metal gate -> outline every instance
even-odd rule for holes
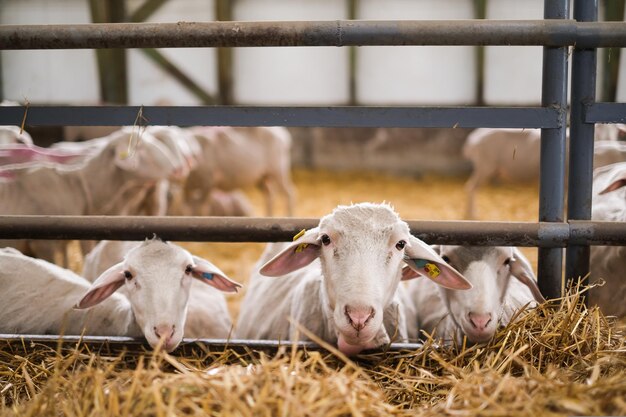
[[[569,20],[569,0],[544,0],[544,20],[389,21],[227,22],[156,24],[109,24],[0,26],[0,49],[85,49],[118,48],[293,46],[452,45],[462,46],[495,45],[543,46],[542,103],[535,107],[260,107],[230,106],[166,107],[84,107],[62,106],[0,107],[0,124],[42,126],[71,125],[132,125],[139,111],[153,125],[313,126],[332,127],[490,127],[541,128],[540,204],[538,222],[408,221],[414,235],[430,243],[458,244],[539,246],[538,280],[546,299],[561,296],[563,248],[567,248],[566,277],[585,276],[589,268],[589,245],[626,245],[626,223],[590,221],[594,123],[626,123],[626,103],[595,103],[596,49],[600,47],[626,47],[626,22],[597,22],[597,0],[574,0],[573,20]],[[164,239],[183,241],[249,241],[262,242],[288,240],[299,230],[316,226],[316,219],[214,218],[67,216],[0,216],[0,239],[94,239],[139,240],[156,234]],[[571,93],[571,133],[567,221],[564,217],[566,124],[568,85]],[[572,81],[568,83],[569,47],[573,47]]]

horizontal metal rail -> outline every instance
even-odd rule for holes
[[[156,235],[165,240],[180,241],[231,242],[255,242],[288,241],[300,230],[315,227],[320,219],[294,218],[191,217],[96,216],[0,216],[0,239],[73,239],[142,240]],[[408,220],[413,235],[431,244],[450,244],[488,246],[513,246],[564,247],[569,244],[592,245],[626,245],[626,223],[593,221],[543,222],[430,221]]]
[[[252,126],[355,127],[465,127],[470,128],[479,127],[556,128],[559,124],[559,115],[557,109],[537,107],[378,107],[269,107],[223,106],[164,107],[154,106],[141,107],[137,106],[68,106],[64,107],[48,106],[0,106],[0,125],[22,125],[23,120],[27,126],[57,126],[61,125],[88,126],[108,125],[112,126],[133,125],[141,109],[144,124],[188,126],[207,125]]]
[[[0,341],[17,343],[32,342],[56,347],[59,343],[73,345],[79,344],[100,345],[105,345],[113,350],[127,350],[152,349],[144,338],[136,338],[116,336],[72,336],[50,335],[4,334],[0,334]],[[196,345],[201,345],[211,351],[233,350],[244,353],[252,351],[275,351],[282,348],[295,346],[299,349],[314,350],[323,350],[320,346],[312,342],[297,342],[273,340],[215,339],[191,339],[185,338],[174,353],[182,353]],[[387,347],[379,350],[399,351],[404,350],[417,350],[424,346],[420,343],[392,343]]]
[[[626,25],[622,22],[577,22],[573,20],[554,19],[556,20],[453,20],[360,21],[356,20],[316,21],[244,22],[226,22],[128,23],[55,25],[12,25],[0,26],[0,49],[82,49],[121,48],[210,47],[297,46],[431,45],[497,45],[576,46],[583,48],[626,46]]]
[[[585,106],[585,123],[626,123],[626,103],[608,103],[603,102],[599,103],[595,103]]]

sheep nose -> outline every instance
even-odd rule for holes
[[[471,324],[478,330],[483,331],[488,326],[491,321],[491,313],[487,313],[481,314],[477,313],[469,312],[468,317]]]
[[[369,306],[361,307],[357,307],[345,306],[345,313],[351,326],[358,331],[362,330],[367,324],[368,321],[374,316],[375,312],[374,308]]]
[[[160,338],[165,338],[165,344],[167,345],[173,336],[175,331],[175,326],[173,325],[165,324],[161,324],[159,325],[154,327],[153,329],[155,334],[157,338],[162,339]]]

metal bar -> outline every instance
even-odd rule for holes
[[[626,103],[585,103],[584,108],[584,123],[626,123]]]
[[[165,240],[183,241],[248,242],[289,241],[298,231],[315,227],[320,219],[297,218],[190,217],[96,216],[0,216],[0,239],[77,239],[142,240],[156,235]],[[563,247],[569,242],[599,245],[626,245],[626,222],[596,222],[584,221],[568,223],[550,222],[492,222],[470,221],[432,221],[408,220],[413,235],[431,244],[453,244],[487,246],[514,245],[518,246]]]
[[[560,114],[556,109],[536,107],[383,107],[264,107],[230,106],[167,107],[147,106],[141,110],[147,124],[188,126],[201,125],[260,126],[349,127],[480,127],[555,128],[559,126]],[[26,125],[33,126],[48,126],[71,125],[79,126],[102,125],[116,126],[133,124],[141,107],[137,106],[62,106],[28,106]],[[0,125],[21,125],[26,111],[26,107],[14,106],[0,107]]]
[[[596,47],[626,47],[626,25],[620,22],[587,23],[556,19],[552,20],[461,20],[351,21],[347,20],[325,21],[237,22],[218,22],[136,23],[61,25],[0,25],[0,49],[68,49],[206,47],[297,46],[355,46],[378,45],[500,45],[577,46],[581,48]]]
[[[0,334],[0,342],[17,343],[30,342],[58,347],[59,343],[68,345],[85,344],[100,346],[106,345],[114,350],[130,348],[132,350],[151,349],[145,339],[117,336],[84,336],[50,335],[8,334]],[[201,345],[212,351],[223,351],[227,349],[242,352],[276,350],[285,347],[291,347],[295,345],[298,349],[315,350],[324,350],[318,345],[309,341],[284,341],[274,340],[220,339],[193,339],[185,338],[173,354],[183,353],[194,346]],[[381,350],[399,351],[404,350],[417,350],[424,346],[420,343],[391,343],[388,348],[381,348]]]
[[[571,92],[570,141],[570,156],[568,190],[568,219],[575,220],[587,220],[591,218],[592,184],[594,141],[594,124],[585,122],[585,106],[595,102],[596,78],[596,57],[597,53],[595,49],[584,49],[580,45],[574,49],[573,58]],[[566,258],[566,279],[586,276],[589,271],[589,247],[584,245],[571,245],[567,247]],[[574,0],[574,18],[579,21],[597,21],[598,0]]]
[[[567,61],[568,47],[543,47],[542,106],[556,108],[560,116],[560,127],[556,129],[542,129],[541,136],[540,171],[539,220],[543,222],[562,222],[564,213],[565,165],[566,161],[567,87],[568,65]],[[547,298],[556,298],[561,297],[563,253],[562,248],[539,248],[538,267],[538,285],[543,295]],[[549,19],[566,19],[569,15],[569,0],[544,0],[544,18]]]

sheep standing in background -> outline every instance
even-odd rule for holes
[[[115,132],[96,154],[86,159],[83,164],[64,166],[60,165],[36,167],[12,170],[10,179],[0,180],[0,214],[41,215],[100,215],[123,214],[129,203],[128,198],[124,193],[129,189],[146,187],[168,176],[177,169],[170,152],[159,142],[148,134],[144,134],[139,145],[129,150],[129,134],[124,132]],[[40,241],[3,241],[2,246],[13,246],[41,258],[63,265],[67,265],[66,242]]]
[[[289,317],[325,341],[337,345],[340,351],[349,355],[357,354],[362,350],[388,344],[392,340],[403,341],[407,339],[404,314],[397,295],[398,286],[403,276],[402,265],[407,264],[417,272],[428,276],[440,285],[460,289],[469,288],[470,284],[457,272],[449,266],[427,245],[410,234],[408,225],[386,204],[363,203],[350,206],[340,206],[320,220],[319,226],[302,233],[291,244],[269,244],[259,263],[264,263],[252,277],[245,297],[242,303],[236,331],[238,338],[295,340],[298,333],[297,326],[289,323]]]
[[[155,348],[162,338],[166,350],[171,351],[176,348],[182,339],[190,290],[192,281],[199,281],[223,291],[235,292],[240,285],[232,281],[209,261],[192,256],[182,248],[154,239],[144,242],[129,251],[122,262],[112,266],[100,275],[93,284],[67,270],[42,260],[28,257],[13,249],[0,249],[0,282],[6,302],[0,304],[0,333],[57,334],[63,331],[67,334],[81,334],[102,335],[135,336],[143,334],[151,346]],[[113,293],[123,287],[125,296]]]
[[[256,127],[252,128],[224,127],[199,127],[191,129],[202,148],[203,156],[197,167],[191,172],[185,186],[185,196],[193,216],[207,214],[207,205],[211,190],[215,188],[225,191],[229,191],[254,185],[259,186],[265,195],[267,216],[272,216],[276,189],[287,197],[287,214],[292,217],[295,193],[290,176],[290,158],[291,136],[285,127]]]
[[[463,154],[466,159],[472,162],[473,170],[465,185],[465,189],[467,196],[465,218],[470,219],[476,218],[475,195],[478,188],[496,178],[509,182],[524,182],[537,181],[539,177],[541,129],[501,129],[481,128],[473,131],[469,134],[463,147]],[[594,167],[599,167],[606,163],[617,162],[613,159],[621,157],[624,153],[619,152],[620,145],[606,145],[600,144],[594,151]],[[595,131],[595,140],[604,142],[617,140],[626,128],[624,125],[597,125]]]
[[[620,317],[626,317],[626,281],[623,277],[626,270],[626,248],[622,246],[592,246],[590,252],[590,274],[592,282],[602,278],[606,283],[601,287],[592,288],[589,293],[589,304],[599,306],[603,313]],[[598,220],[626,222],[626,163],[622,162],[599,168],[594,170],[593,181],[592,210],[592,220]]]
[[[222,293],[215,288],[199,280],[192,280],[187,308],[183,334],[185,338],[228,339],[232,327],[232,322],[225,299]],[[89,281],[93,282],[107,269],[123,260],[125,254],[142,244],[141,242],[127,241],[105,241],[98,242],[95,247],[85,258],[82,276]],[[122,287],[119,292],[124,295],[129,295],[128,288]]]
[[[447,342],[454,340],[460,344],[464,335],[473,343],[487,342],[491,339],[500,325],[506,325],[517,311],[527,306],[533,306],[537,302],[545,301],[536,284],[536,279],[529,262],[517,248],[503,247],[434,246],[435,249],[447,263],[460,272],[471,283],[472,288],[466,291],[458,291],[438,286],[428,280],[422,279],[414,280],[408,283],[407,299],[407,322],[409,338],[415,341],[419,336],[419,331],[422,330]],[[405,273],[414,273],[408,269]]]

